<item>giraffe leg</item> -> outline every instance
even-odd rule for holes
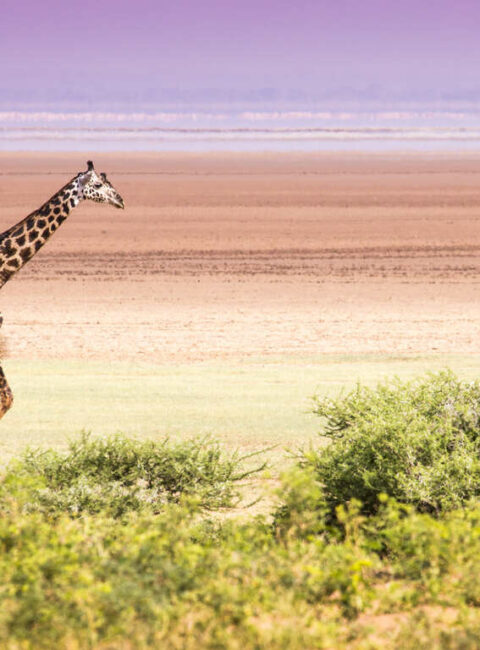
[[[0,419],[4,416],[11,406],[13,402],[13,394],[9,385],[6,379],[2,366],[0,364]],[[3,317],[0,313],[0,329],[3,323]],[[0,347],[3,348],[3,341],[0,342]]]
[[[0,418],[2,418],[12,405],[13,401],[13,394],[9,386],[7,381],[2,367],[0,365]]]

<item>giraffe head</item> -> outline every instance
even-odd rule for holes
[[[84,199],[88,199],[102,203],[107,203],[123,210],[124,206],[123,199],[108,180],[105,173],[97,174],[91,160],[86,163],[88,168],[86,172],[81,172],[77,177],[81,188]]]

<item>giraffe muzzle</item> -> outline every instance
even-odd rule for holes
[[[120,195],[116,195],[113,201],[113,203],[115,207],[120,209],[124,209],[124,202],[121,196]]]

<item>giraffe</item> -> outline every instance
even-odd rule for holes
[[[49,238],[65,220],[71,211],[83,200],[90,200],[101,203],[107,203],[123,210],[124,206],[123,199],[107,179],[106,174],[97,175],[92,161],[87,161],[87,171],[79,173],[39,208],[4,232],[0,234],[0,288],[33,257]],[[13,403],[13,395],[6,379],[2,366],[0,364],[0,418],[4,416]],[[0,326],[4,320],[0,317]]]

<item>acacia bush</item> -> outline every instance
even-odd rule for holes
[[[323,421],[322,436],[330,442],[326,445],[302,451],[299,460],[300,466],[311,470],[322,489],[322,507],[326,505],[333,516],[337,506],[346,503],[354,498],[362,501],[364,513],[375,513],[379,505],[378,496],[383,493],[401,502],[414,505],[418,511],[435,513],[459,507],[480,494],[480,382],[462,382],[450,372],[446,371],[405,383],[397,379],[383,383],[374,388],[360,386],[339,399],[316,398],[314,411]]]
[[[119,517],[132,510],[158,512],[166,502],[177,502],[183,495],[194,495],[203,508],[218,508],[231,506],[239,496],[238,486],[241,481],[264,468],[264,462],[249,470],[243,469],[244,461],[253,455],[242,456],[237,452],[227,454],[217,442],[209,438],[172,442],[167,439],[159,442],[134,440],[119,435],[106,438],[94,438],[84,433],[79,439],[71,442],[67,453],[50,450],[28,450],[18,462],[10,466],[0,486],[0,505],[3,497],[12,493],[15,485],[22,494],[25,510],[51,513],[68,513],[74,517],[84,513],[106,513]]]

